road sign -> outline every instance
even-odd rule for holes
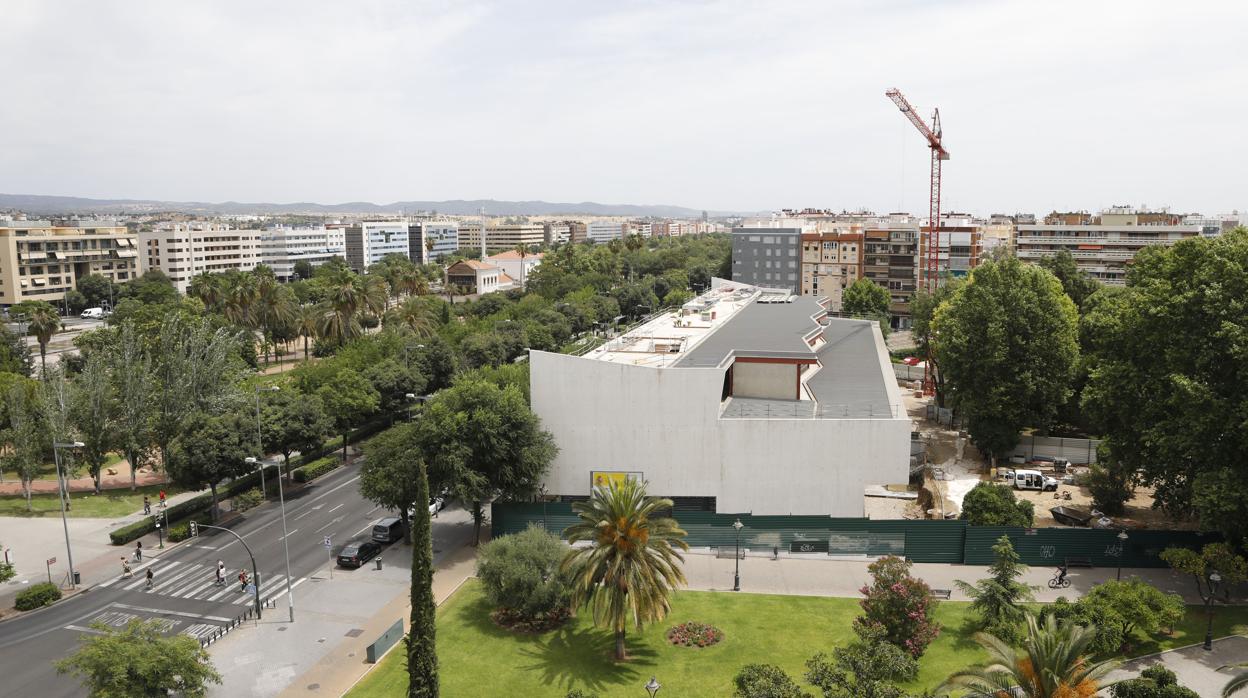
[[[57,560],[58,559],[54,557],[47,559],[47,565],[51,565],[56,564]]]
[[[328,548],[332,548],[331,538],[327,536],[324,539],[323,543],[324,547]]]

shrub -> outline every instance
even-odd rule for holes
[[[15,600],[15,609],[22,611],[33,610],[53,603],[63,597],[60,589],[52,583],[44,582],[30,586],[18,593]]]
[[[342,465],[341,460],[335,456],[327,456],[295,469],[292,474],[292,481],[300,483],[309,482],[323,475],[336,469]]]
[[[168,541],[175,543],[183,541],[190,537],[189,526],[189,521],[194,521],[200,524],[211,524],[211,517],[210,513],[201,513],[189,518],[183,522],[170,527],[167,534]]]
[[[768,664],[749,664],[742,668],[734,679],[735,690],[734,698],[808,698],[808,696],[790,676],[777,666]]]
[[[242,512],[255,507],[262,503],[264,498],[259,488],[254,488],[237,494],[232,497],[232,506],[234,511]]]
[[[114,545],[121,545],[135,540],[155,530],[154,519],[150,516],[145,516],[137,522],[117,529],[108,533]],[[169,507],[165,510],[167,522],[175,522],[206,509],[211,505],[211,494],[202,494]]]
[[[573,689],[566,692],[565,698],[598,698],[598,695],[593,693],[587,693],[579,689]]]
[[[860,602],[864,613],[853,621],[855,632],[864,640],[881,640],[904,649],[915,658],[919,658],[939,633],[941,627],[931,618],[935,602],[926,583],[910,575],[911,562],[895,556],[886,556],[872,563],[868,569],[874,581],[859,590],[866,597]]]
[[[482,582],[486,596],[493,605],[531,619],[538,619],[567,608],[570,596],[568,581],[559,567],[568,548],[559,538],[541,528],[532,525],[523,532],[498,538],[482,546],[478,555],[477,573]]]
[[[1119,682],[1111,687],[1111,695],[1115,698],[1199,698],[1199,694],[1193,690],[1179,685],[1177,679],[1177,675],[1163,665],[1158,664],[1147,667],[1143,670],[1140,677]]]
[[[1014,492],[1008,485],[981,482],[965,495],[960,518],[967,521],[971,526],[1012,526],[1029,527],[1033,525],[1034,515],[1033,506],[1030,501],[1016,499]]]
[[[705,647],[713,645],[721,641],[724,635],[722,631],[710,625],[698,622],[690,621],[670,628],[665,635],[670,644],[688,647]]]
[[[1134,493],[1131,473],[1123,471],[1123,467],[1108,467],[1093,464],[1085,480],[1095,507],[1107,515],[1116,516],[1122,515],[1125,510],[1125,503],[1130,500]]]

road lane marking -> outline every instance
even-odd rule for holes
[[[342,516],[339,516],[330,521],[330,522],[315,530],[314,533],[318,533],[328,527],[340,522],[343,518]]]
[[[356,475],[350,479],[321,494],[316,498],[304,505],[306,507],[346,486],[359,480],[360,476]],[[280,521],[280,516],[273,520],[245,534],[240,534],[244,539]],[[238,539],[234,539],[219,548],[219,550],[223,550],[239,542]]]
[[[185,567],[177,573],[162,580],[154,579],[154,585],[150,591],[157,593],[169,588],[178,580],[193,574],[202,565],[194,564]]]
[[[230,618],[180,611],[159,609],[132,605],[120,603],[114,603],[113,606],[120,608],[156,614],[169,615],[174,615],[191,618],[216,621],[223,623],[227,623],[232,622]]]
[[[287,537],[292,536],[300,529],[297,528],[290,531],[290,532],[285,535],[278,538],[278,541],[280,541]]]
[[[350,537],[353,538],[372,528],[374,524],[370,523],[363,528],[358,531],[354,534]]]
[[[107,634],[105,632],[95,629],[71,624],[66,626],[62,629],[68,630],[101,635]]]
[[[345,503],[340,503],[340,504],[327,511],[326,513],[332,513],[338,509],[345,505]]]

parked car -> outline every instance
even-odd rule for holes
[[[337,566],[347,568],[358,568],[381,552],[381,547],[377,542],[370,541],[354,541],[347,544],[341,549],[337,557]]]
[[[399,517],[388,517],[379,520],[375,523],[372,529],[372,540],[379,543],[392,543],[403,539],[404,532],[402,521]]]
[[[1045,476],[1038,471],[1034,470],[1015,470],[1013,473],[1012,484],[1015,489],[1024,490],[1056,491],[1058,487],[1058,481],[1054,478]]]

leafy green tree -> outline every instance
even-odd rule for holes
[[[155,434],[153,428],[156,412],[153,399],[157,394],[150,355],[143,347],[142,338],[131,321],[121,326],[107,354],[116,402],[115,423],[117,445],[129,463],[132,492],[137,489],[137,472],[152,460]]]
[[[367,367],[363,372],[363,376],[367,379],[379,396],[379,412],[390,415],[391,423],[398,416],[404,414],[410,405],[406,395],[423,395],[427,384],[423,375],[406,367],[396,359],[387,359]]]
[[[86,297],[80,292],[74,289],[65,292],[64,299],[68,313],[76,315],[80,313],[88,307]]]
[[[960,518],[975,526],[1010,526],[1031,527],[1034,521],[1034,507],[1030,501],[1017,499],[1011,487],[1007,485],[984,482],[980,482],[964,496]]]
[[[1045,270],[1010,259],[984,264],[972,271],[968,282],[936,310],[932,331],[937,338],[936,355],[954,405],[964,416],[973,443],[995,461],[1013,450],[1024,427],[1047,428],[1056,415],[1057,407],[1067,400],[1078,356],[1075,307],[1053,275]]]
[[[85,300],[85,307],[102,307],[106,305],[111,306],[114,302],[117,290],[113,282],[106,277],[97,273],[92,273],[78,279],[77,291],[82,294]]]
[[[0,325],[0,372],[9,373],[30,377],[33,370],[30,350],[23,337],[19,337],[17,333],[10,331],[5,325]]]
[[[70,420],[84,446],[79,451],[93,480],[96,494],[101,493],[101,472],[110,454],[119,444],[117,424],[118,404],[113,389],[109,357],[102,353],[92,353],[87,357],[83,370],[71,381],[69,414]]]
[[[551,434],[541,429],[540,420],[532,413],[519,390],[512,387],[503,389],[479,379],[466,379],[439,393],[427,403],[417,424],[418,441],[429,467],[430,476],[435,488],[449,487],[459,500],[470,503],[474,524],[474,540],[479,541],[480,526],[484,518],[483,503],[495,497],[516,498],[532,495],[558,451]]]
[[[1100,429],[1115,464],[1126,472],[1139,474],[1139,484],[1153,487],[1157,504],[1175,516],[1193,515],[1205,529],[1221,531],[1234,541],[1248,536],[1248,479],[1243,476],[1243,454],[1248,451],[1248,430],[1243,429],[1243,415],[1248,413],[1248,372],[1231,369],[1243,365],[1248,335],[1244,320],[1243,299],[1248,296],[1248,229],[1240,228],[1216,238],[1195,238],[1167,246],[1149,246],[1137,254],[1129,270],[1126,290],[1109,298],[1095,311],[1096,343],[1090,350],[1089,376],[1081,404]]]
[[[553,613],[567,609],[570,597],[567,575],[561,571],[560,565],[568,547],[556,536],[532,524],[525,531],[497,538],[481,546],[477,559],[477,575],[491,604],[531,620],[542,619]]]
[[[253,441],[243,435],[250,433],[244,420],[236,415],[210,416],[203,413],[194,413],[187,418],[182,431],[171,444],[173,458],[168,467],[174,482],[189,489],[210,488],[212,503],[212,517],[215,523],[218,517],[217,488],[223,481],[245,475],[251,468],[245,461],[254,447]]]
[[[1227,543],[1211,543],[1204,546],[1198,551],[1185,548],[1171,547],[1162,552],[1161,559],[1179,572],[1191,575],[1211,621],[1214,601],[1220,600],[1226,603],[1230,601],[1230,589],[1248,580],[1248,561]],[[1221,579],[1220,584],[1212,579],[1215,573]]]
[[[875,318],[887,318],[889,310],[890,297],[888,291],[870,279],[860,278],[846,288],[842,296],[842,307],[844,312],[851,315]]]
[[[906,698],[907,693],[895,685],[894,681],[912,681],[918,674],[918,661],[909,652],[885,640],[880,633],[875,632],[847,646],[834,648],[831,659],[821,651],[807,662],[806,680],[820,690],[824,698]]]
[[[947,407],[947,394],[944,377],[939,370],[938,358],[936,354],[932,322],[939,307],[946,302],[966,283],[965,279],[949,277],[941,280],[935,291],[930,293],[922,289],[916,290],[910,300],[911,324],[911,331],[916,344],[916,354],[937,368],[934,372],[935,394],[938,406]]]
[[[680,551],[688,551],[685,534],[674,519],[658,515],[673,508],[672,500],[647,496],[644,482],[628,479],[609,483],[609,487],[595,487],[589,501],[573,503],[572,508],[580,520],[566,529],[564,534],[569,543],[588,542],[587,547],[575,547],[568,552],[560,568],[571,578],[573,607],[590,606],[595,625],[608,627],[614,632],[616,660],[626,660],[625,633],[630,622],[639,630],[646,624],[661,621],[670,611],[671,598],[677,587],[687,584],[681,565],[683,558]]]
[[[1002,535],[993,546],[994,561],[990,568],[990,576],[972,584],[961,580],[954,581],[962,591],[972,599],[971,608],[978,613],[980,627],[1001,639],[1011,642],[1020,640],[1019,628],[1026,614],[1023,604],[1033,602],[1032,587],[1017,580],[1028,568],[1023,565],[1008,536]]]
[[[309,260],[297,260],[293,267],[293,275],[299,279],[308,279],[312,277],[313,273],[313,266]]]
[[[1007,641],[987,633],[976,633],[975,640],[989,655],[989,661],[955,672],[937,691],[964,689],[968,698],[997,698],[1004,695],[1016,695],[1022,698],[1060,698],[1094,696],[1101,686],[1103,678],[1118,666],[1117,660],[1095,661],[1088,655],[1095,630],[1048,617],[1042,623],[1028,615],[1026,639],[1017,648]]]
[[[80,677],[90,698],[163,698],[171,693],[190,698],[202,698],[208,694],[208,684],[221,684],[222,678],[212,664],[210,656],[197,639],[184,634],[166,635],[166,626],[159,621],[133,619],[123,628],[116,628],[100,623],[92,624],[93,634],[80,634],[80,648],[71,656],[55,663],[58,672]]]
[[[426,506],[417,506],[411,524],[411,539],[413,547],[410,588],[409,634],[406,647],[409,681],[408,698],[437,698],[439,691],[438,663],[436,651],[436,607],[432,591],[433,559],[431,524],[430,515]],[[425,468],[417,460],[414,495],[415,502],[429,501],[429,483]]]
[[[1110,516],[1121,516],[1125,511],[1125,504],[1133,497],[1135,475],[1115,462],[1113,456],[1103,444],[1098,450],[1098,464],[1093,464],[1087,477],[1086,484],[1091,495],[1094,507]]]
[[[338,431],[343,437],[343,459],[346,460],[350,430],[362,420],[375,413],[379,407],[380,396],[367,379],[352,369],[341,370],[315,393],[322,403],[328,416],[332,419]]]
[[[1111,686],[1110,690],[1112,698],[1200,698],[1198,693],[1179,684],[1175,673],[1161,664],[1155,664],[1142,669],[1140,677],[1121,681]]]
[[[428,507],[428,499],[418,500],[420,483],[425,467],[417,447],[415,429],[412,424],[402,424],[390,428],[375,436],[363,445],[364,460],[360,472],[360,491],[365,498],[387,509],[396,511],[403,524],[405,541],[411,543],[409,511]]]
[[[289,478],[290,468],[290,456],[296,451],[307,453],[316,450],[333,431],[334,424],[326,413],[321,400],[317,395],[305,395],[292,391],[278,391],[261,404],[261,428],[264,453],[275,452],[283,454],[283,471]]]
[[[150,269],[140,276],[119,286],[117,290],[118,305],[124,299],[134,300],[145,305],[165,305],[178,302],[178,292],[171,279],[161,271],[156,269]]]
[[[864,642],[873,643],[879,639],[902,649],[916,659],[922,655],[928,646],[940,633],[940,625],[933,620],[935,601],[927,584],[909,573],[913,563],[908,560],[890,555],[877,560],[867,567],[873,579],[871,584],[863,586],[860,591],[865,597],[859,602],[864,614],[854,620],[854,630]]]
[[[43,454],[50,445],[38,395],[38,384],[33,380],[7,373],[14,378],[7,382],[6,405],[7,423],[4,434],[10,446],[0,457],[6,468],[16,472],[25,494],[28,511],[32,511],[31,500],[31,484],[39,476],[43,461]]]
[[[1070,251],[1063,249],[1057,253],[1040,259],[1039,265],[1050,272],[1059,280],[1066,295],[1070,298],[1077,308],[1082,308],[1085,300],[1100,288],[1100,284],[1089,277],[1086,273],[1079,269]]]
[[[1098,611],[1096,628],[1103,629],[1111,624],[1120,643],[1130,644],[1132,636],[1138,631],[1150,636],[1156,634],[1164,627],[1169,627],[1183,619],[1186,609],[1182,597],[1177,594],[1167,594],[1139,579],[1116,581],[1111,580],[1095,586],[1076,603],[1080,605]],[[1107,646],[1111,643],[1103,643],[1097,648],[1115,652],[1121,648],[1117,645]]]
[[[734,698],[810,698],[808,694],[786,673],[776,665],[755,663],[744,666],[734,678],[735,691]]]

